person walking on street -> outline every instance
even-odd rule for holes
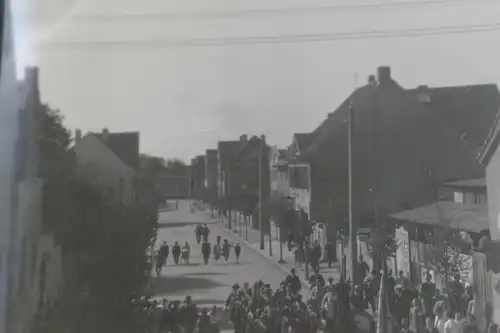
[[[359,256],[358,267],[358,282],[357,280],[355,284],[362,284],[368,275],[368,274],[370,270],[369,266],[364,260],[363,256],[361,255]]]
[[[228,263],[228,259],[230,254],[230,244],[229,244],[227,239],[225,239],[223,244],[222,249],[223,256],[225,260],[226,263]]]
[[[197,224],[195,228],[195,232],[196,238],[197,243],[200,244],[201,240],[202,230],[202,226],[199,224]]]
[[[207,265],[208,264],[211,253],[211,246],[209,242],[205,240],[202,245],[201,252],[202,250],[202,254],[204,261],[205,265]]]
[[[241,252],[241,248],[240,243],[237,243],[235,246],[234,250],[235,252],[236,259],[236,263],[239,264],[239,260]]]
[[[327,258],[328,263],[328,267],[331,268],[332,266],[332,264],[335,260],[335,256],[334,245],[330,242],[328,242],[325,246],[325,250]]]
[[[207,224],[203,224],[203,226],[201,228],[201,236],[203,237],[203,241],[208,241],[208,238],[210,231]]]
[[[181,247],[180,247],[178,242],[176,241],[174,244],[173,248],[172,246],[172,252],[175,264],[177,265],[179,264],[179,260],[181,253]]]
[[[160,253],[162,260],[162,265],[165,266],[166,266],[167,261],[169,254],[169,246],[168,246],[166,241],[164,241],[162,245],[160,247]]]

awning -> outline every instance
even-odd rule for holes
[[[449,182],[444,184],[445,186],[460,187],[465,188],[469,187],[478,188],[486,188],[486,183],[485,178],[475,178],[477,179],[472,179],[460,180],[452,182]]]
[[[462,231],[479,233],[489,229],[489,223],[487,205],[476,205],[442,201],[430,205],[424,206],[418,208],[400,212],[391,215],[391,218],[403,223],[407,222],[446,227]]]

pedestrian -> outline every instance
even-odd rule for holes
[[[196,238],[197,243],[199,244],[201,243],[202,227],[200,224],[197,224],[195,228],[195,232]]]
[[[202,254],[204,261],[205,265],[207,265],[208,264],[211,253],[211,246],[209,242],[205,240],[202,245],[201,252],[202,250]]]
[[[325,246],[325,252],[327,256],[328,266],[330,269],[332,266],[332,264],[335,260],[335,249],[333,244],[331,243],[333,242],[328,242]]]
[[[410,330],[415,333],[419,333],[423,330],[424,326],[425,309],[424,308],[423,303],[421,298],[417,296],[417,297],[413,299],[412,304],[412,306],[410,310]]]
[[[444,327],[444,332],[447,333],[462,333],[461,314],[457,311],[453,316],[453,312],[449,309],[448,315],[449,319],[445,322]]]
[[[177,265],[179,264],[179,260],[181,253],[181,248],[178,242],[176,240],[172,249],[172,253],[173,255],[175,264]]]
[[[236,259],[236,263],[239,264],[239,260],[241,252],[241,248],[240,243],[237,243],[235,246],[234,250],[235,252]]]
[[[210,231],[207,224],[203,224],[202,228],[201,229],[201,236],[202,236],[204,241],[208,241],[208,238]]]
[[[426,276],[426,282],[421,285],[421,292],[426,312],[424,316],[432,318],[434,317],[433,309],[436,302],[436,285],[432,282],[432,278],[431,274],[427,273]]]
[[[230,254],[230,244],[229,244],[227,239],[225,239],[222,247],[222,251],[224,259],[226,264],[228,263],[228,259]]]
[[[164,241],[160,248],[160,253],[162,260],[162,266],[166,266],[167,261],[169,254],[169,246],[168,246],[166,241]]]
[[[354,281],[355,284],[362,284],[367,276],[370,270],[369,266],[364,260],[364,258],[362,254],[361,256],[360,254],[357,268],[358,270],[358,281]]]

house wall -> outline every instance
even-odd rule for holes
[[[11,244],[10,230],[15,218],[14,210],[16,209],[12,199],[15,194],[14,179],[16,147],[16,138],[18,137],[19,107],[19,102],[18,83],[16,75],[16,69],[12,25],[12,18],[9,6],[9,0],[5,4],[5,13],[3,23],[2,49],[0,77],[0,198],[1,196],[0,205],[0,332],[6,332],[5,326],[7,314],[9,290],[8,282],[9,276],[8,271],[9,259],[8,254]]]
[[[487,166],[486,171],[487,197],[488,197],[488,210],[490,226],[490,233],[492,241],[496,243],[500,242],[500,149],[496,149],[491,158]],[[493,317],[496,323],[500,323],[500,273],[496,274],[492,271],[489,271],[489,280],[492,293],[492,299]],[[489,258],[489,260],[499,260],[497,258]]]
[[[12,253],[13,259],[11,262],[11,267],[13,274],[11,278],[10,289],[12,296],[9,305],[9,312],[8,331],[14,333],[20,332],[25,332],[31,323],[35,312],[33,308],[37,301],[33,296],[33,291],[37,282],[37,274],[36,267],[38,254],[39,236],[41,225],[41,219],[42,181],[35,178],[20,181],[18,188],[18,197],[17,229],[16,236],[12,241],[12,245],[15,249]]]
[[[135,171],[123,162],[104,144],[97,138],[91,134],[88,134],[78,142],[75,143],[74,150],[76,154],[77,162],[79,167],[93,183],[100,187],[106,194],[106,192],[113,196],[116,200],[120,200],[120,191],[122,194],[122,199],[124,203],[131,203],[135,201],[134,188],[134,180],[136,175]],[[120,180],[123,179],[122,186]]]
[[[490,224],[490,232],[492,240],[496,241],[500,241],[500,149],[497,149],[492,156],[490,161],[486,169],[487,197],[488,195],[488,209]]]
[[[213,150],[206,150],[205,169],[205,174],[207,190],[207,198],[209,203],[215,204],[217,200],[217,195],[218,191],[217,184],[218,177],[217,172],[217,151]]]
[[[414,97],[397,84],[392,82],[386,84],[366,86],[357,90],[351,97],[354,105],[353,162],[354,217],[361,226],[369,227],[375,225],[375,206],[379,217],[435,202],[437,194],[436,185],[451,180],[481,177],[482,168],[477,164],[475,152],[464,145],[459,136],[450,130]],[[348,182],[347,127],[344,123],[348,108],[347,103],[333,113],[330,138],[322,144],[313,157],[314,162],[320,164],[325,176],[330,179],[330,192],[334,208],[346,216],[348,211]],[[324,201],[322,205],[327,207],[328,203]]]

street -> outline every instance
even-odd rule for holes
[[[238,282],[241,286],[244,282],[252,283],[260,279],[276,288],[285,277],[285,273],[273,261],[252,249],[246,247],[242,244],[242,252],[239,265],[235,261],[234,251],[231,255],[227,265],[222,258],[217,263],[211,260],[208,265],[204,265],[200,245],[196,243],[196,237],[194,231],[197,223],[207,223],[210,230],[209,241],[213,247],[217,234],[221,236],[222,240],[227,239],[232,246],[238,241],[235,237],[220,227],[212,220],[202,212],[191,213],[189,207],[189,200],[179,201],[178,210],[170,211],[164,211],[160,212],[158,238],[156,250],[165,240],[171,249],[174,242],[178,241],[181,246],[186,240],[191,246],[191,256],[189,265],[175,265],[171,254],[168,259],[167,265],[162,271],[161,276],[153,278],[152,291],[156,297],[165,297],[170,300],[177,299],[183,299],[187,295],[191,295],[195,303],[200,307],[223,306],[233,284]]]

